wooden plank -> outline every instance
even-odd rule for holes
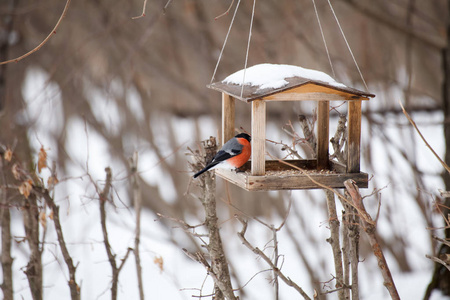
[[[310,100],[319,101],[338,101],[361,100],[369,100],[369,98],[364,96],[357,95],[314,84],[308,83],[295,88],[289,89],[285,91],[278,93],[269,95],[262,98],[263,100],[272,101],[312,101]]]
[[[317,162],[318,160],[317,167],[318,170],[327,169],[329,168],[329,101],[319,101],[318,104],[318,109],[317,132]]]
[[[232,170],[220,169],[215,169],[215,174],[224,179],[235,185],[236,185],[244,189],[248,190],[247,176],[243,172],[241,173],[236,173],[236,172]]]
[[[261,100],[257,100],[252,103],[252,142],[251,140],[252,148],[252,156],[251,165],[252,175],[265,175],[265,153],[266,121],[266,105],[265,101]]]
[[[248,176],[246,184],[247,190],[252,191],[286,190],[303,189],[324,189],[321,186],[316,184],[315,181],[325,186],[333,188],[344,188],[344,181],[348,179],[354,180],[360,188],[368,188],[368,175],[364,173],[358,173],[356,174],[323,174],[311,175],[308,178],[306,175],[288,176],[281,177],[279,176]]]
[[[235,99],[231,96],[225,93],[222,93],[222,139],[221,144],[223,145],[227,141],[232,138],[235,134]]]
[[[360,155],[361,133],[361,101],[350,101],[348,104],[348,136],[347,171],[349,173],[356,173],[360,172]]]
[[[251,175],[247,172],[236,173],[235,171],[222,169],[216,169],[216,174],[220,177],[248,191],[290,190],[311,189],[322,189],[322,187],[315,182],[317,182],[323,185],[334,188],[345,188],[344,183],[345,180],[350,179],[354,180],[357,184],[359,188],[368,188],[368,174],[364,173],[341,173],[321,174],[308,173],[309,177],[299,172],[295,174],[284,175],[272,174],[273,175],[255,176]]]

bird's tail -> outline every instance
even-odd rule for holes
[[[209,167],[208,169],[206,168],[204,169],[203,169],[192,176],[195,178],[196,178],[200,175],[209,170]]]
[[[219,163],[212,163],[208,164],[205,168],[198,172],[193,175],[194,178],[196,178],[200,175],[216,166]]]

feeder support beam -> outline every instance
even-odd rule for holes
[[[234,137],[235,133],[235,99],[231,96],[225,93],[222,93],[222,138],[221,143],[222,145],[227,141]]]
[[[329,169],[329,101],[318,101],[318,109],[317,132],[317,170]]]
[[[256,176],[260,176],[265,175],[265,149],[266,127],[266,104],[264,100],[256,100],[252,102],[252,116],[251,120],[252,130],[252,140],[251,169],[252,175]]]
[[[361,101],[348,101],[348,142],[347,173],[360,173],[360,154],[361,132]]]

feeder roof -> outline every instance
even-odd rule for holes
[[[367,100],[375,95],[352,88],[336,81],[326,73],[318,71],[290,65],[266,64],[259,64],[237,72],[229,76],[222,81],[210,84],[208,87],[230,95],[245,102],[250,102],[257,99],[274,100],[282,101],[287,100],[295,101],[308,100]],[[244,89],[241,88],[244,82]]]

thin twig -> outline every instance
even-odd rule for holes
[[[164,14],[165,13],[168,7],[172,1],[173,0],[168,0],[163,9]]]
[[[132,158],[129,159],[129,164],[130,168],[134,205],[136,218],[135,231],[135,235],[134,252],[138,282],[139,295],[141,300],[144,300],[144,294],[142,273],[142,269],[140,257],[140,252],[139,248],[140,244],[141,217],[142,205],[142,197],[139,182],[139,177],[137,172],[138,168],[138,154],[139,153],[135,152]]]
[[[55,34],[57,29],[60,25],[63,18],[66,16],[71,0],[67,0],[65,6],[61,15],[56,24],[52,30],[44,40],[36,47],[23,55],[13,59],[1,62],[0,61],[0,65],[7,64],[13,62],[18,62],[23,59],[36,52],[45,44],[46,44],[51,37]]]
[[[215,20],[217,20],[222,17],[226,15],[228,15],[228,14],[232,7],[234,3],[234,0],[232,0],[231,4],[230,5],[226,11],[220,15],[216,17],[215,16]]]
[[[416,130],[426,145],[432,152],[434,155],[439,161],[444,168],[450,173],[450,168],[439,156],[429,144],[418,128],[416,124],[406,111],[400,100],[399,103],[401,107],[403,112],[406,117]]]
[[[277,233],[277,229],[272,225],[271,227],[273,240],[274,250],[274,265],[278,267],[278,261],[279,257],[278,246]],[[279,300],[279,287],[278,276],[276,272],[274,270],[273,273],[274,278],[275,294],[275,300]]]
[[[432,235],[432,238],[448,246],[449,248],[450,246],[450,241],[440,238],[434,235]]]
[[[170,220],[177,223],[181,225],[182,229],[187,233],[191,235],[200,239],[204,246],[208,244],[203,240],[204,237],[208,237],[208,234],[204,233],[205,234],[195,232],[195,229],[202,226],[205,226],[205,222],[197,225],[191,225],[182,220],[172,217],[157,213],[158,218],[162,219],[162,218]]]
[[[141,15],[133,17],[131,18],[134,19],[138,19],[146,16],[145,12],[146,10],[147,0],[144,0],[142,11]]]
[[[440,259],[436,257],[433,257],[429,255],[425,255],[425,257],[433,261],[442,265],[450,271],[450,264],[445,261]]]
[[[241,231],[237,233],[243,244],[254,253],[264,260],[272,269],[287,285],[292,287],[303,296],[304,299],[311,300],[311,299],[304,291],[304,290],[289,278],[284,275],[278,267],[274,265],[270,258],[262,251],[258,248],[251,245],[249,241],[245,237],[246,232],[248,223],[244,220],[243,220],[236,216],[236,218],[240,221],[243,226]]]

